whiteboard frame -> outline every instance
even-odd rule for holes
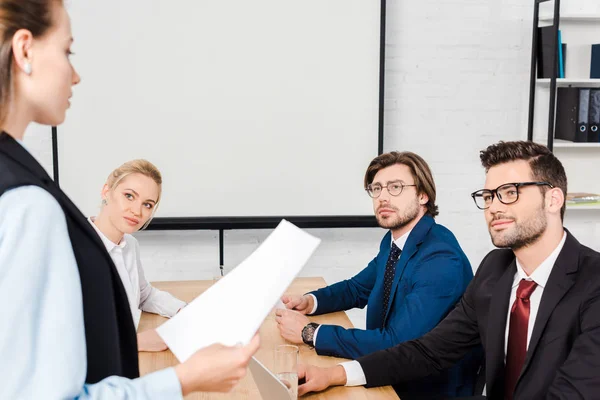
[[[222,240],[223,230],[254,229],[274,229],[283,218],[302,228],[347,228],[378,227],[375,216],[371,215],[329,216],[273,216],[263,217],[251,216],[229,217],[225,216],[213,217],[158,217],[153,219],[146,230],[220,230],[221,248],[221,265],[223,265],[222,258]],[[384,92],[385,74],[386,0],[380,0],[380,27],[379,94],[378,135],[378,154],[383,154],[384,126]],[[60,187],[58,153],[58,127],[52,126],[52,135],[53,180]]]

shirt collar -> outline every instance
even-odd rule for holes
[[[518,285],[521,279],[530,280],[534,281],[539,286],[543,288],[546,286],[549,276],[566,240],[567,235],[565,231],[562,238],[558,246],[553,251],[535,270],[529,277],[527,275],[518,260],[516,260],[517,270],[517,274],[515,274],[515,279],[513,283],[513,288]]]
[[[113,249],[118,248],[122,249],[126,247],[127,243],[125,236],[124,235],[119,244],[116,244],[106,237],[98,228],[94,223],[93,220],[94,217],[90,217],[89,216],[88,221],[96,231],[104,244],[108,252],[110,253]]]
[[[409,236],[412,230],[412,229],[410,230],[398,238],[399,239],[394,240],[392,234],[391,239],[392,243],[395,243],[397,247],[401,250],[403,250],[403,246],[404,247]]]

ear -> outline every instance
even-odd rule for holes
[[[28,30],[24,29],[20,29],[13,35],[12,44],[12,48],[13,54],[15,61],[15,66],[21,71],[26,72],[26,64],[31,64],[32,58],[32,53],[33,37],[32,33]]]
[[[560,188],[552,188],[546,192],[545,200],[548,210],[552,212],[559,213],[565,201],[565,196],[563,192]]]
[[[110,190],[108,184],[104,184],[104,185],[101,191],[101,195],[102,199],[106,199]]]
[[[427,194],[423,193],[422,192],[419,196],[419,204],[424,206],[425,205],[429,202],[429,198]]]

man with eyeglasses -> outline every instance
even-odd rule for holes
[[[379,225],[388,231],[381,242],[378,255],[358,274],[352,278],[305,295],[282,298],[289,310],[276,310],[278,326],[283,337],[293,343],[305,343],[315,348],[318,354],[349,358],[356,358],[419,337],[434,328],[459,300],[473,276],[472,268],[453,234],[447,228],[435,223],[434,218],[438,213],[435,184],[429,166],[420,156],[410,152],[392,152],[377,157],[369,164],[364,181],[366,192],[372,198],[374,211]],[[454,396],[472,392],[476,365],[468,364],[468,359],[463,364],[420,380],[399,385],[395,388],[403,399],[419,397]],[[311,323],[306,316],[366,307],[367,311],[366,330]],[[348,375],[354,384],[363,384],[362,372],[354,382],[349,371]]]
[[[567,180],[563,165],[546,147],[532,142],[499,142],[481,152],[481,161],[487,173],[485,188],[471,194],[478,208],[483,210],[493,244],[500,248],[489,253],[481,263],[474,278],[456,308],[432,331],[420,338],[358,359],[350,364],[364,374],[368,386],[383,386],[420,378],[450,366],[474,346],[483,344],[486,358],[486,392],[489,399],[592,399],[600,396],[600,254],[580,244],[563,226]],[[299,389],[299,393],[322,390],[329,386],[345,384],[347,378],[343,367],[324,369],[309,366],[298,373],[307,380]]]

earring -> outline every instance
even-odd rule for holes
[[[108,204],[106,199],[102,199],[102,205],[105,206]]]
[[[32,72],[32,67],[30,63],[28,62],[27,61],[24,65],[24,72],[28,75],[30,75]]]

